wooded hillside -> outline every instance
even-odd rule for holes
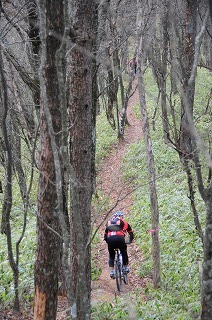
[[[119,193],[111,204],[110,193],[106,195],[100,189],[98,172],[103,161],[116,142],[117,151],[126,138],[127,127],[131,126],[129,112],[130,98],[137,96],[138,100],[132,113],[141,121],[142,137],[136,145],[131,142],[120,173],[133,190],[130,210],[126,209],[136,234],[135,242],[144,257],[143,270],[135,269],[142,284],[147,275],[150,283],[138,289],[139,293],[132,313],[128,305],[119,318],[144,319],[149,309],[143,310],[146,301],[153,300],[153,313],[145,318],[177,319],[188,319],[194,317],[208,320],[212,318],[212,196],[211,126],[212,10],[211,0],[149,1],[105,0],[101,1],[65,0],[27,0],[11,1],[1,0],[0,31],[0,82],[1,90],[0,167],[1,216],[0,291],[1,313],[6,312],[8,305],[20,316],[26,304],[36,320],[57,319],[58,293],[62,293],[67,297],[66,316],[70,319],[114,319],[110,304],[105,307],[108,313],[98,305],[96,310],[91,303],[91,285],[95,270],[95,248],[102,245],[99,233],[113,211],[123,208]],[[181,300],[181,293],[176,293],[190,275],[187,267],[184,275],[178,260],[184,261],[190,253],[194,257],[195,265],[192,275],[197,274],[194,286],[186,282],[187,287],[193,287],[186,292],[195,292],[190,301],[186,296],[187,308]],[[175,318],[172,317],[171,302],[165,309],[163,303],[170,300],[172,290],[176,305],[180,304]],[[164,275],[170,271],[179,276],[177,286]],[[172,248],[178,246],[180,252],[185,249],[185,255],[178,256]],[[117,299],[116,304],[121,306],[124,301]],[[97,274],[101,273],[101,266],[97,265]],[[167,288],[169,296],[164,295]],[[168,234],[168,242],[164,232]]]

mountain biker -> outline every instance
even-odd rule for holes
[[[137,63],[138,65],[137,58],[135,57],[133,57],[130,61],[129,63],[131,70],[133,76],[135,76],[137,72]]]
[[[128,265],[128,261],[127,246],[125,240],[125,236],[127,231],[130,237],[130,241],[131,243],[134,238],[134,236],[133,231],[130,225],[125,221],[123,219],[124,214],[120,211],[116,211],[113,215],[111,219],[107,222],[105,231],[104,236],[104,240],[107,242],[108,246],[109,257],[110,277],[115,280],[114,262],[115,258],[115,249],[120,249],[122,255],[124,268],[124,272],[128,273],[130,270]]]

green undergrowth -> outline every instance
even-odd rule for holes
[[[185,174],[179,165],[177,156],[173,150],[163,146],[159,141],[153,143],[157,176],[156,184],[160,217],[159,235],[160,239],[161,271],[161,288],[155,291],[150,284],[146,287],[145,294],[147,298],[146,303],[138,302],[137,309],[137,315],[142,318],[147,319],[192,319],[200,310],[200,276],[198,268],[202,258],[202,247],[194,225],[193,218],[187,193],[187,184]],[[130,178],[131,174],[137,174],[136,180],[134,179],[135,185],[137,188],[134,194],[134,204],[131,209],[133,217],[133,225],[136,237],[136,242],[140,247],[143,254],[143,260],[138,271],[139,275],[143,278],[152,276],[152,258],[151,251],[152,241],[150,233],[148,232],[151,228],[151,215],[147,181],[147,168],[143,143],[132,145],[125,159],[125,167],[124,169],[126,178]],[[198,207],[203,227],[204,215],[204,208],[201,200],[199,198]],[[131,171],[131,163],[135,163],[134,156],[137,157],[136,166]]]
[[[161,287],[156,290],[149,281],[143,293],[144,299],[138,297],[129,305],[125,295],[119,301],[114,299],[113,303],[103,303],[93,307],[93,319],[105,319],[109,320],[116,319],[130,319],[129,313],[132,319],[141,320],[157,319],[166,320],[190,320],[199,318],[201,303],[200,283],[202,259],[203,257],[202,244],[195,228],[193,215],[188,196],[187,177],[181,166],[177,152],[169,146],[165,145],[162,139],[162,126],[160,112],[155,109],[157,98],[157,88],[148,69],[145,78],[147,84],[146,91],[146,99],[148,108],[152,142],[155,164],[157,193],[160,218],[159,229],[161,268]],[[126,180],[133,181],[135,188],[133,195],[133,203],[129,220],[135,232],[135,240],[142,252],[142,258],[139,262],[138,275],[142,278],[151,279],[153,270],[152,259],[152,239],[149,231],[151,227],[151,215],[148,182],[148,170],[146,160],[144,140],[130,146],[124,160],[123,173]],[[208,74],[205,70],[198,70],[194,113],[194,119],[202,137],[211,136],[210,127],[211,120],[204,114],[209,92]],[[203,231],[205,220],[205,210],[203,202],[195,185],[195,196],[197,209]],[[139,106],[135,106],[135,114],[140,117]],[[155,114],[154,121],[155,127],[154,131],[152,124],[153,113]],[[203,172],[204,181],[207,179],[207,171]],[[179,103],[177,95],[174,102]]]
[[[113,130],[107,120],[107,118],[105,112],[103,110],[101,114],[97,116],[96,127],[96,163],[97,167],[104,158],[108,155],[111,148],[114,143],[117,143],[117,130]]]
[[[20,300],[27,303],[33,298],[34,277],[35,248],[36,238],[36,213],[37,181],[35,178],[35,182],[32,183],[32,188],[31,188],[29,205],[26,220],[26,229],[23,238],[20,243],[19,248],[19,288]],[[13,274],[9,262],[6,235],[1,233],[0,234],[0,305],[3,306],[12,303],[14,299]],[[12,244],[13,248],[14,259],[16,262],[16,245],[22,235],[24,224],[24,207],[21,199],[20,189],[15,178],[13,181],[13,203],[11,211],[10,220]],[[31,170],[29,166],[27,157],[23,157],[23,161],[22,163],[27,183],[29,185]],[[3,196],[0,201],[0,210],[2,213]],[[2,181],[5,180],[3,170],[1,173]]]
[[[92,308],[93,311],[91,315],[91,319],[94,320],[123,320],[136,319],[131,317],[136,314],[135,313],[135,304],[132,298],[132,294],[128,295],[128,294],[123,298],[118,296],[114,297],[114,301],[109,303],[108,302],[104,302]]]
[[[91,262],[91,280],[94,281],[98,280],[98,279],[102,272],[102,266],[100,263],[100,259],[101,251],[98,250],[100,241],[98,233],[97,233],[94,238],[91,244],[92,257]]]
[[[108,122],[105,112],[104,111],[99,115],[97,116],[96,129],[96,163],[97,171],[99,170],[99,166],[103,160],[107,157],[112,147],[116,143],[118,143],[117,132],[116,130],[113,130]],[[92,218],[94,222],[93,232],[96,232],[96,229],[101,222],[102,224],[102,213],[109,208],[110,202],[110,198],[105,195],[99,190],[97,190],[97,197],[93,196],[92,205],[93,216]],[[91,263],[92,269],[91,274],[91,278],[93,281],[98,280],[99,276],[100,276],[102,271],[102,267],[99,262],[100,260],[98,249],[100,240],[97,232],[92,242],[92,256]],[[101,183],[97,177],[97,183]]]
[[[36,219],[34,215],[29,214],[27,220],[27,227],[23,238],[19,247],[20,254],[19,257],[19,289],[20,297],[21,301],[29,302],[33,298],[34,276],[35,248],[36,236]],[[14,298],[13,276],[8,257],[6,239],[5,235],[0,234],[0,245],[1,249],[0,256],[0,304],[6,305],[12,302]],[[19,208],[14,205],[13,209],[16,213],[16,216],[12,220],[11,224],[13,247],[14,257],[16,260],[15,249],[15,244],[19,239],[21,235],[23,222],[23,211]]]

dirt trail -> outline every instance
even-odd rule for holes
[[[138,91],[136,91],[129,101],[127,113],[127,117],[130,126],[126,127],[123,141],[117,142],[114,146],[108,157],[104,159],[102,164],[99,169],[98,180],[98,190],[102,191],[104,195],[109,197],[111,205],[114,205],[118,198],[118,204],[116,207],[117,210],[122,210],[125,214],[126,221],[131,212],[132,196],[132,184],[123,181],[121,168],[122,164],[122,160],[130,145],[142,138],[142,134],[141,121],[135,118],[133,112],[132,108],[139,100]],[[100,264],[102,267],[102,273],[98,281],[92,281],[92,303],[101,302],[112,302],[117,294],[115,280],[109,278],[108,256],[107,245],[103,239],[104,227],[99,230],[99,236],[101,240],[99,247],[99,251],[98,256],[100,260]],[[129,275],[129,284],[123,288],[123,292],[120,294],[126,296],[126,293],[131,293],[131,297],[137,288],[142,289],[145,285],[145,281],[139,278],[136,272],[142,261],[142,255],[138,247],[134,241],[128,248],[129,260],[131,271]]]

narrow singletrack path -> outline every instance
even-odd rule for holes
[[[98,171],[98,190],[102,192],[110,201],[111,207],[115,205],[118,200],[118,204],[114,210],[122,210],[125,214],[125,218],[132,217],[131,207],[133,203],[132,195],[133,187],[131,183],[123,180],[122,168],[123,158],[127,151],[130,145],[142,139],[142,133],[141,120],[135,118],[133,108],[139,101],[138,90],[136,90],[131,98],[130,98],[127,110],[127,118],[130,125],[125,130],[124,138],[122,141],[118,141],[113,147],[110,153],[103,161]],[[116,287],[115,280],[109,278],[108,256],[107,245],[103,238],[105,222],[99,230],[100,243],[99,248],[96,253],[102,268],[102,273],[97,281],[92,281],[92,303],[94,304],[98,302],[112,302],[118,293]],[[135,293],[137,289],[142,293],[143,289],[146,285],[146,281],[138,276],[137,272],[142,262],[142,254],[135,241],[128,246],[129,261],[131,269],[129,276],[129,285],[123,285],[123,292],[120,294],[127,296],[126,293],[130,293],[131,298],[133,293]],[[103,219],[105,214],[103,211],[102,215]]]

